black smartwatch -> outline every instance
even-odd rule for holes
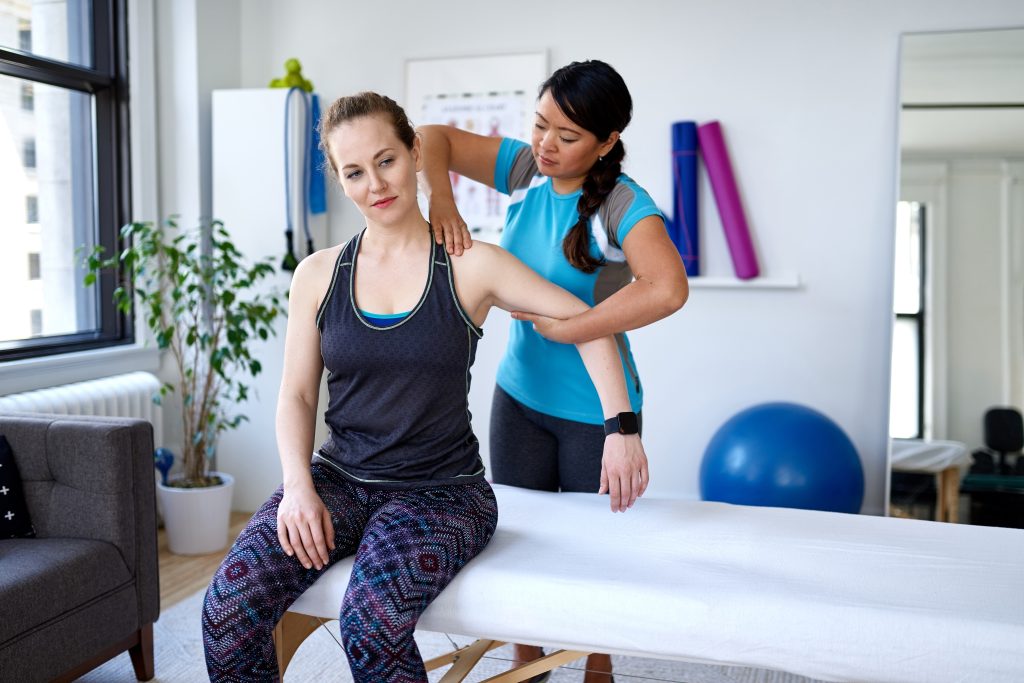
[[[637,415],[633,412],[621,412],[616,416],[604,421],[604,430],[605,436],[616,433],[625,435],[636,434],[639,432],[639,427]]]

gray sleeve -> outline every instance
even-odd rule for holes
[[[508,184],[509,194],[518,189],[529,187],[531,181],[538,171],[530,146],[526,145],[521,148],[517,153],[512,163],[509,173]]]
[[[598,213],[605,228],[609,243],[621,249],[617,236],[619,226],[628,209],[632,206],[635,198],[635,192],[626,184],[619,182],[604,200],[598,209]]]

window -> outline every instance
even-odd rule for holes
[[[96,67],[99,73],[108,73],[104,65],[110,64],[109,56],[115,52],[112,41],[123,39],[125,22],[125,0],[0,0],[0,43],[0,50],[7,48],[31,55],[90,69]]]
[[[924,388],[925,346],[924,342],[925,240],[925,206],[915,202],[899,202],[897,209],[895,286],[894,303],[895,324],[893,336],[890,417],[890,436],[896,438],[920,438],[924,436]]]
[[[23,164],[26,169],[36,169],[36,152],[35,139],[29,138],[24,141],[23,146]]]
[[[130,217],[129,201],[126,0],[52,0],[46,3],[0,0],[0,25],[12,28],[0,34],[0,114],[19,148],[9,145],[0,162],[15,174],[6,185],[20,193],[7,201],[24,201],[25,224],[4,230],[4,253],[22,267],[0,269],[0,289],[15,293],[0,319],[0,363],[10,360],[133,342],[131,319],[117,312],[112,302],[114,289],[125,280],[121,273],[102,278],[94,288],[83,286],[82,252],[99,245],[110,255],[119,249],[119,229]]]
[[[35,195],[26,195],[26,223],[31,224],[35,224],[39,222],[38,211],[38,197]]]

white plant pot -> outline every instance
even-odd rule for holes
[[[224,483],[218,486],[199,488],[182,488],[157,484],[158,500],[162,509],[169,549],[173,553],[183,555],[201,555],[222,551],[227,544],[234,479],[229,474],[211,471],[211,475],[219,475]]]

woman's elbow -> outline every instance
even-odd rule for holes
[[[689,292],[688,282],[684,279],[667,288],[663,298],[663,308],[666,317],[676,312],[682,308],[688,300]]]
[[[295,411],[304,412],[315,412],[318,406],[319,395],[318,390],[282,386],[279,392],[277,410],[278,415],[285,414],[289,414]]]
[[[423,124],[415,127],[415,131],[422,137],[433,139],[448,139],[448,133],[454,126],[442,124]]]

